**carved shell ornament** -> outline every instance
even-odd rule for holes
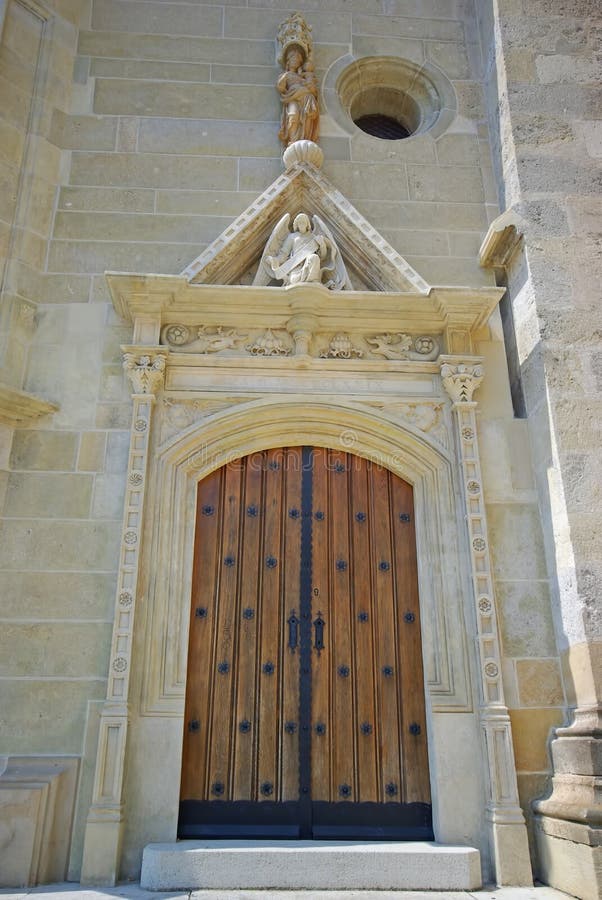
[[[258,356],[286,356],[291,355],[291,348],[285,344],[283,340],[275,335],[271,329],[267,329],[253,344],[247,345],[246,349],[250,354]]]
[[[349,335],[344,333],[340,333],[335,335],[330,341],[329,348],[320,354],[321,358],[334,358],[343,359],[360,358],[364,356],[364,351],[354,346]]]

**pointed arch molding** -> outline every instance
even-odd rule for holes
[[[423,431],[410,421],[403,421],[397,412],[354,401],[310,400],[305,396],[291,396],[236,403],[220,411],[211,412],[156,448],[149,475],[139,593],[145,599],[147,612],[143,652],[136,654],[142,665],[142,715],[183,716],[196,497],[197,482],[229,461],[266,448],[304,444],[344,449],[387,467],[414,486],[426,684],[432,711],[470,711],[472,706],[466,636],[471,597],[468,562],[462,566],[464,525],[458,503],[452,456],[442,443],[441,435]],[[419,401],[422,408],[430,404],[445,416],[447,432],[449,409],[432,398]],[[162,418],[178,402],[165,396],[157,411]],[[403,405],[405,413],[413,408],[412,401]]]

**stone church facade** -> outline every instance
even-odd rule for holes
[[[600,422],[602,379],[600,344],[600,9],[595,0],[299,0],[295,19],[286,0],[1,0],[0,5],[0,515],[0,885],[9,886],[69,880],[102,885],[140,877],[143,850],[151,843],[143,879],[158,887],[165,845],[204,833],[213,809],[233,811],[211,828],[241,838],[244,815],[270,808],[268,825],[299,837],[342,836],[337,810],[345,806],[360,837],[432,838],[441,849],[467,847],[465,880],[414,887],[530,884],[533,877],[588,900],[600,887]],[[313,812],[303,800],[282,818],[307,776]],[[273,734],[273,761],[256,733]],[[410,807],[426,818],[399,826]],[[363,815],[363,800],[376,809],[376,826]]]

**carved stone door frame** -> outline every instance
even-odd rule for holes
[[[181,738],[197,481],[232,458],[271,447],[307,444],[349,450],[385,466],[414,487],[434,830],[436,840],[445,843],[470,843],[480,848],[487,874],[501,883],[526,883],[530,875],[524,820],[518,801],[509,717],[504,702],[473,394],[483,376],[480,360],[472,354],[471,334],[491,312],[500,291],[433,290],[429,296],[398,295],[336,297],[330,307],[324,305],[323,289],[274,290],[258,308],[258,295],[244,288],[196,286],[172,278],[120,276],[119,300],[134,322],[134,345],[126,347],[126,368],[135,388],[123,537],[108,694],[101,720],[94,795],[87,826],[83,880],[105,882],[117,879],[121,852],[133,872],[148,841],[175,839],[181,759]],[[299,355],[272,359],[218,357],[179,353],[157,343],[164,327],[174,322],[217,323],[225,318],[226,295],[242,330],[252,321],[282,329],[287,313]],[[370,304],[371,332],[382,326],[438,335],[446,350],[463,349],[431,361],[309,357],[313,329],[340,330]],[[154,404],[156,425],[149,427]],[[134,626],[135,606],[141,607]]]

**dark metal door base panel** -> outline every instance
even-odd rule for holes
[[[275,802],[271,801],[181,801],[178,834],[179,839],[211,838],[216,839],[297,839],[302,837],[302,819],[305,812],[300,801]],[[348,802],[332,803],[316,801],[311,804],[311,838],[315,840],[433,840],[431,805],[422,803],[356,803]]]

